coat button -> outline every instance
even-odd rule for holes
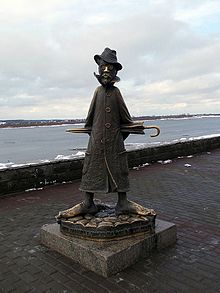
[[[112,127],[111,126],[111,123],[105,123],[105,127],[108,128]]]
[[[105,110],[108,114],[109,113],[111,112],[111,108],[110,107],[106,107]]]
[[[111,94],[112,93],[108,92],[107,91],[106,96],[111,96]]]

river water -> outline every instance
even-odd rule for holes
[[[72,155],[79,154],[86,148],[88,141],[88,134],[73,134],[65,132],[66,128],[76,127],[76,125],[63,125],[61,126],[35,127],[23,128],[4,128],[0,129],[0,164],[11,162],[17,164],[22,163],[37,162],[43,160],[53,160]],[[145,135],[130,135],[125,142],[127,149],[144,147],[156,144],[162,144],[166,142],[181,141],[195,137],[216,134],[220,134],[220,117],[203,117],[199,118],[177,119],[169,119],[150,121],[145,122],[146,125],[156,125],[160,127],[161,133],[157,138],[150,138],[150,134],[154,132],[153,130],[147,130]]]

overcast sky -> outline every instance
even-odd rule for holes
[[[106,46],[117,51],[118,61],[123,65],[123,69],[117,75],[122,79],[117,85],[121,91],[131,115],[151,115],[193,113],[220,113],[220,1],[204,0],[107,0],[103,1],[97,0],[0,0],[0,119],[85,118],[94,90],[99,85],[92,73],[98,69],[92,56],[101,53]]]

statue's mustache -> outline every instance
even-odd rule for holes
[[[101,84],[102,84],[102,80],[103,76],[95,73],[94,71],[94,75]],[[115,76],[111,82],[112,83],[119,82],[120,80],[121,79],[117,76]]]

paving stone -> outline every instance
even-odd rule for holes
[[[0,282],[0,287],[3,291],[4,292],[8,292],[16,290],[17,286],[15,282],[14,284],[11,280],[5,279],[5,280]]]
[[[71,292],[83,293],[88,292],[88,293],[92,293],[94,291],[90,291],[88,287],[84,286],[86,287],[83,287],[83,284],[81,284],[77,283],[74,279],[74,281],[72,280],[68,280],[68,282],[66,284],[67,287],[70,288]]]
[[[86,288],[88,288],[91,292],[95,292],[99,290],[101,291],[99,292],[106,292],[106,290],[101,286],[99,286],[95,279],[91,279],[87,277],[86,278],[83,274],[81,275],[80,273],[80,275],[74,272],[72,272],[69,276],[70,279],[71,277],[71,280],[77,280],[80,284]]]
[[[54,281],[54,280],[51,276],[46,274],[44,270],[42,271],[37,274],[36,275],[37,279],[34,281],[32,282],[35,283],[36,283],[36,280],[40,282],[41,283],[45,284],[46,285],[49,283]]]
[[[88,271],[84,273],[84,276],[89,277],[87,278],[96,280],[96,283],[100,285],[106,289],[111,291],[112,292],[121,292],[121,293],[125,292],[121,287],[116,284],[118,283],[113,282],[110,278],[106,278],[99,275],[91,271]]]
[[[28,284],[22,280],[20,280],[14,285],[16,285],[14,289],[8,292],[12,293],[23,292],[21,293],[31,292],[32,290],[32,286],[29,284]]]

